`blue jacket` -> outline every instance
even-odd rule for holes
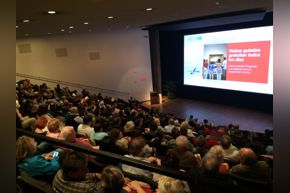
[[[31,176],[45,176],[49,175],[50,176],[55,175],[55,174],[60,167],[59,165],[58,158],[59,157],[54,157],[49,161],[45,159],[42,155],[37,155],[27,158],[22,162],[17,165],[19,169],[24,171],[28,173]]]

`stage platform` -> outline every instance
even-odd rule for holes
[[[244,108],[230,106],[202,101],[186,99],[179,98],[173,99],[167,99],[167,97],[162,97],[162,104],[157,104],[151,105],[151,101],[146,101],[141,104],[148,108],[157,108],[160,112],[167,113],[173,113],[176,117],[183,118],[187,118],[192,114],[194,118],[198,118],[200,122],[206,119],[207,119],[215,125],[227,125],[231,123],[235,124],[239,124],[241,130],[255,131],[256,132],[263,133],[265,129],[273,129],[273,115],[268,113],[252,110]]]

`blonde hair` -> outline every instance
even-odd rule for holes
[[[220,164],[223,163],[224,157],[223,150],[221,146],[219,145],[215,145],[209,149],[208,153],[212,153],[216,155],[218,160]]]
[[[20,162],[24,160],[28,157],[32,155],[36,152],[37,148],[35,141],[33,138],[26,136],[22,136],[18,138],[16,142],[16,159],[19,163]]]
[[[185,183],[180,180],[175,179],[170,177],[164,176],[162,176],[158,181],[158,192],[161,193],[185,193]]]

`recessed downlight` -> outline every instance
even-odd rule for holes
[[[56,11],[51,10],[47,12],[47,13],[51,15],[56,14]]]
[[[64,29],[59,30],[63,32],[66,30]]]
[[[150,7],[145,9],[147,11],[152,11],[154,9]]]
[[[109,19],[113,19],[115,17],[111,16],[106,17]]]
[[[88,25],[90,23],[86,22],[83,22],[84,25]]]
[[[73,26],[69,26],[69,29],[73,29],[75,27]]]
[[[18,28],[20,27],[16,25],[16,28]]]
[[[23,22],[26,23],[30,22],[30,20],[26,19],[24,19]]]

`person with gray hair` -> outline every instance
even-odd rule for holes
[[[176,138],[176,147],[172,149],[168,149],[167,152],[172,151],[179,155],[178,157],[179,161],[179,169],[183,169],[187,170],[193,167],[198,167],[199,165],[199,161],[198,159],[193,153],[189,147],[190,147],[190,143],[186,136],[181,135]]]
[[[195,175],[196,182],[195,186],[193,186],[190,188],[196,190],[196,192],[234,192],[236,191],[235,186],[233,181],[230,177],[229,175],[226,175],[219,172],[220,165],[220,161],[216,154],[212,152],[208,152],[202,159],[202,166],[200,170],[196,173],[190,173],[191,172],[190,170],[189,175]]]
[[[63,139],[63,140],[76,144],[87,147],[87,148],[91,148],[94,149],[99,150],[99,146],[94,146],[90,144],[89,139],[85,138],[78,138],[76,137],[76,133],[73,127],[71,126],[67,126],[63,127],[61,131],[61,135]],[[93,155],[92,157],[94,157]]]
[[[156,193],[187,193],[184,182],[180,180],[165,176],[164,176],[160,178],[158,182],[158,190],[157,188]]]

